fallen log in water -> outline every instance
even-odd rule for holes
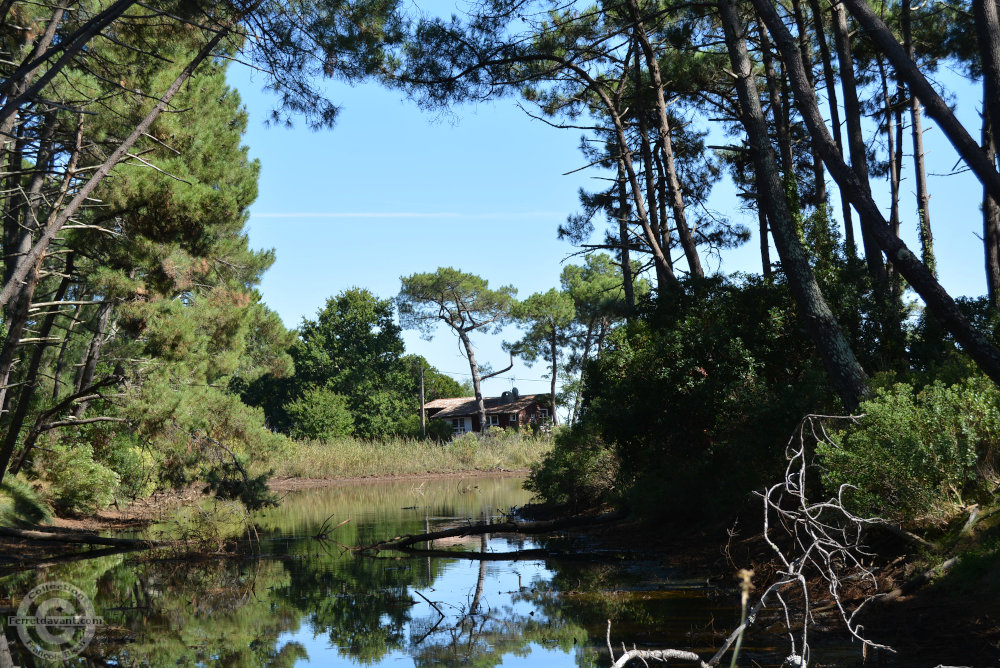
[[[30,541],[34,541],[99,545],[118,547],[150,548],[168,546],[176,543],[169,541],[163,541],[144,539],[118,538],[97,535],[91,532],[60,528],[38,527],[31,529],[20,529],[12,527],[0,526],[0,535]]]
[[[628,514],[620,511],[596,516],[576,517],[542,521],[526,522],[507,521],[496,523],[481,523],[426,533],[401,536],[370,545],[358,546],[352,549],[359,551],[376,551],[408,548],[416,544],[447,538],[488,534],[510,533],[523,534],[533,534],[546,533],[567,528],[573,528],[601,524],[621,519]]]

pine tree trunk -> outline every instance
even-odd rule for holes
[[[466,353],[469,362],[480,425],[480,432],[486,432],[486,413],[484,400],[481,389],[481,379],[472,344],[467,332],[463,329],[459,328],[457,330]]]
[[[762,267],[762,274],[764,278],[771,278],[773,274],[771,265],[769,244],[768,237],[768,225],[766,212],[766,208],[763,203],[760,195],[758,194],[757,203],[759,226],[760,248]],[[758,182],[757,188],[759,194],[761,187]]]
[[[972,0],[981,62],[983,67],[983,148],[990,163],[996,165],[998,139],[997,130],[1000,126],[1000,42],[1000,21],[995,0]],[[988,297],[994,308],[1000,309],[1000,219],[1000,198],[991,195],[989,190],[985,188],[983,204],[984,239]]]
[[[823,23],[823,16],[818,0],[809,0],[820,51],[831,121],[837,148],[843,156],[843,143],[835,77],[829,46],[826,39]],[[850,261],[857,257],[856,241],[855,241],[851,206],[845,193],[841,192],[840,196],[845,236],[845,252]]]
[[[769,97],[769,107],[777,138],[782,171],[784,175],[783,179],[787,179],[794,174],[794,164],[793,151],[786,116],[783,112],[782,96],[780,92],[777,73],[774,66],[770,41],[767,35],[767,31],[762,23],[758,23],[762,61],[764,65],[765,79]]]
[[[80,378],[77,389],[79,391],[93,384],[96,368],[102,352],[106,337],[111,311],[111,302],[103,302],[99,308],[97,326]],[[72,413],[75,418],[82,418],[88,406],[88,401],[82,401],[77,404]]]
[[[640,144],[640,158],[644,175],[649,224],[653,234],[659,242],[662,238],[658,209],[656,189],[657,180],[654,173],[652,150],[650,145],[640,65],[637,57],[634,68],[634,83],[636,116],[638,127],[638,140]],[[655,266],[658,290],[664,290],[668,282],[674,278],[671,268],[668,263],[658,263]]]
[[[579,414],[585,380],[585,371],[591,348],[593,341],[593,335],[595,324],[593,317],[588,323],[587,332],[584,341],[583,351],[581,355],[580,366],[580,373],[579,386],[575,395],[571,424],[576,424]]]
[[[899,231],[899,216],[900,182],[899,164],[897,160],[896,123],[888,83],[888,77],[884,63],[880,57],[876,62],[879,69],[887,147],[888,172],[890,184],[890,214],[889,223],[894,233],[898,235]]]
[[[81,305],[76,305],[72,316],[66,330],[56,362],[53,381],[53,389],[51,399],[54,401],[58,399],[63,376],[66,370],[69,346],[74,328],[79,322],[79,316],[82,309]]]
[[[923,141],[922,118],[922,108],[919,98],[911,92],[910,99],[911,132],[914,160],[918,221],[922,261],[932,273],[936,274],[936,264],[933,248],[933,240],[929,204],[930,197],[927,181]],[[911,11],[910,0],[901,0],[901,24],[904,40],[904,47],[910,59],[914,59],[915,54],[912,42]]]
[[[770,0],[751,0],[768,27],[788,65],[796,103],[814,143],[822,155],[827,168],[841,189],[848,193],[852,204],[862,215],[862,221],[873,221],[876,225],[871,233],[888,257],[892,257],[901,274],[924,301],[931,312],[984,372],[995,382],[1000,383],[1000,351],[976,330],[934,276],[898,236],[894,235],[868,191],[851,168],[846,165],[826,127],[813,91],[809,86],[795,47],[794,39],[784,27]]]
[[[804,9],[801,4],[800,0],[792,0],[793,14],[798,32],[800,53],[807,71],[811,85],[815,88],[815,79],[814,75],[811,48]],[[827,195],[825,181],[825,171],[820,157],[814,146],[810,148],[812,162],[814,189],[814,198],[813,205],[817,208],[827,203]]]
[[[557,407],[556,394],[558,359],[557,334],[554,327],[553,329],[550,341],[550,351],[552,363],[551,370],[551,418],[553,427],[558,425],[558,418],[556,412]]]
[[[630,320],[635,307],[635,301],[631,262],[630,257],[630,237],[628,229],[628,218],[629,212],[626,175],[620,158],[617,163],[618,169],[616,184],[618,191],[619,205],[617,214],[619,227],[620,257],[626,308],[626,319]]]
[[[998,127],[1000,120],[1000,18],[995,0],[972,0],[981,63],[983,68],[984,80],[988,85],[984,86],[984,109],[988,111],[994,130]],[[996,161],[992,161],[994,168]]]
[[[989,191],[984,187],[982,208],[983,214],[983,236],[988,300],[993,307],[1000,310],[1000,207]],[[996,161],[997,142],[990,117],[988,113],[983,115],[983,146],[987,156],[992,160]],[[989,84],[984,80],[984,86]]]
[[[671,254],[672,245],[672,236],[667,209],[668,189],[663,157],[658,147],[653,154],[657,177],[657,188],[659,211],[659,219],[661,223],[661,233],[660,242],[671,278],[675,279],[674,271]]]
[[[851,166],[866,192],[870,192],[866,150],[861,123],[861,111],[858,97],[846,13],[841,3],[833,4],[833,25],[835,42],[840,69],[842,89],[844,97],[844,108],[848,137],[848,148]],[[866,261],[876,292],[885,296],[888,292],[888,283],[886,270],[879,247],[871,237],[872,222],[862,219],[862,240]]]
[[[6,426],[6,433],[4,439],[3,450],[13,452],[38,383],[38,374],[46,345],[45,341],[49,336],[58,313],[54,310],[46,315],[38,334],[40,341],[36,343],[26,371],[24,375],[24,384],[20,390],[16,405]],[[72,279],[72,254],[67,260],[66,275],[61,281],[51,301],[61,301],[65,296]],[[8,396],[13,396],[9,391]]]
[[[668,196],[674,218],[674,224],[689,267],[690,276],[704,277],[704,273],[697,250],[697,246],[687,220],[681,187],[676,170],[666,103],[663,93],[663,84],[658,62],[640,18],[637,0],[628,0],[635,24],[634,29],[645,57],[655,95],[654,97],[658,119],[659,136],[668,188]]]
[[[775,155],[767,135],[767,127],[744,37],[734,0],[720,0],[719,6],[727,45],[736,80],[742,115],[741,120],[748,134],[763,198],[783,269],[803,320],[809,331],[832,384],[847,411],[853,412],[867,392],[867,378],[842,332],[819,287],[799,238],[779,172]]]

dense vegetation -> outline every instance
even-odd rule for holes
[[[234,384],[249,405],[262,407],[269,426],[296,438],[323,440],[350,435],[366,438],[384,438],[394,436],[420,437],[419,412],[420,376],[423,369],[425,399],[429,401],[441,397],[467,396],[469,392],[449,376],[440,373],[419,355],[405,355],[400,326],[395,323],[395,310],[391,301],[377,298],[367,290],[354,288],[330,298],[314,320],[304,319],[288,352],[293,362],[294,372],[290,374],[267,374],[241,385]]]
[[[344,437],[378,440],[416,438],[420,373],[428,398],[474,393],[485,417],[480,381],[503,372],[476,364],[472,337],[516,323],[524,335],[506,345],[512,355],[544,363],[565,427],[530,483],[541,496],[578,505],[612,502],[688,516],[728,512],[782,468],[782,442],[807,412],[866,414],[819,450],[826,489],[855,484],[850,504],[912,526],[946,526],[972,504],[993,504],[997,486],[1000,266],[1000,185],[994,127],[1000,122],[1000,21],[995,3],[880,3],[771,2],[554,4],[481,2],[453,20],[411,16],[393,2],[171,3],[134,13],[137,2],[7,5],[0,30],[3,257],[0,369],[0,479],[18,474],[9,498],[25,498],[25,477],[59,510],[91,511],[115,500],[203,478],[222,494],[237,495],[248,465],[255,490],[297,439],[332,445]],[[273,254],[249,249],[243,227],[256,192],[257,167],[240,143],[246,114],[224,78],[229,55],[259,64],[277,97],[276,121],[300,113],[313,128],[332,125],[337,107],[321,95],[321,77],[376,78],[430,106],[516,93],[554,124],[583,128],[584,161],[606,176],[605,189],[586,193],[559,233],[588,252],[584,263],[566,267],[559,287],[518,301],[515,286],[492,287],[480,276],[450,267],[406,276],[394,303],[359,287],[344,291],[290,333],[254,291]],[[984,299],[955,301],[938,282],[921,129],[927,113],[983,186]],[[759,221],[760,275],[710,275],[709,259],[748,241],[752,231],[705,207],[714,185],[729,177]],[[429,332],[440,323],[452,329],[469,357],[471,384],[467,389],[403,349],[401,327]],[[983,86],[982,127],[963,128],[927,78],[944,64]],[[907,225],[917,231],[920,248],[911,251],[900,238]],[[917,197],[908,203],[903,174],[914,179]],[[881,207],[872,197],[883,179],[889,194]],[[709,149],[708,137],[724,135],[731,144]]]

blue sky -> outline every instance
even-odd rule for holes
[[[577,249],[556,238],[556,227],[578,206],[577,189],[603,187],[596,169],[564,175],[586,163],[578,150],[579,132],[555,129],[529,118],[511,99],[455,109],[447,115],[424,112],[395,92],[371,85],[353,87],[331,84],[330,95],[343,109],[335,129],[314,133],[301,125],[291,129],[263,125],[274,100],[259,91],[264,79],[234,65],[229,81],[240,91],[251,118],[245,142],[262,165],[259,198],[252,207],[248,234],[253,247],[277,249],[277,260],[260,285],[265,300],[291,328],[320,309],[327,298],[355,285],[388,299],[398,293],[400,276],[451,266],[483,276],[493,285],[514,284],[522,297],[557,286],[560,270]],[[963,176],[931,176],[931,212],[941,280],[952,295],[978,295],[985,292],[978,182]],[[424,355],[433,365],[461,380],[468,376],[468,365],[451,331],[440,330],[432,341],[424,341],[414,332],[405,333],[407,351]],[[495,395],[515,384],[522,392],[548,391],[543,365],[516,365],[513,371],[486,384],[483,392]],[[945,70],[939,76],[956,95],[957,111],[970,130],[978,129],[979,91]],[[957,158],[939,130],[927,120],[928,169],[933,175],[952,172]],[[756,238],[723,256],[721,271],[760,271]],[[501,335],[476,338],[478,359],[500,368],[508,362],[499,344],[517,337],[517,329],[510,328]],[[756,217],[740,213],[730,185],[719,184],[708,206],[756,230]],[[904,240],[918,252],[912,204],[913,181],[908,155],[903,185]],[[711,270],[721,269],[714,258],[708,264]]]
[[[528,118],[509,101],[463,108],[453,117],[430,114],[376,86],[333,87],[332,94],[344,107],[335,130],[315,133],[303,128],[266,128],[261,124],[271,103],[245,71],[231,75],[250,112],[250,125],[245,141],[262,164],[259,197],[251,210],[249,232],[252,247],[277,249],[277,260],[260,287],[266,301],[290,327],[315,314],[329,296],[356,285],[387,298],[398,294],[400,276],[451,266],[486,277],[492,285],[514,284],[522,297],[557,286],[563,260],[577,249],[556,239],[556,228],[576,206],[578,188],[589,184],[586,175],[559,176],[582,165],[575,134],[558,132]],[[430,343],[409,331],[405,336],[408,351],[424,355],[438,368],[461,379],[469,367],[451,331],[441,330]],[[512,373],[490,381],[484,390],[492,394],[509,388],[511,374],[521,392],[547,391],[543,368],[518,365]],[[499,369],[507,363],[499,342],[517,337],[517,329],[509,328],[502,336],[476,336],[480,358]]]

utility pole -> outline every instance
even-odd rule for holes
[[[420,429],[421,437],[426,439],[426,424],[425,401],[424,378],[424,368],[421,363],[420,370],[420,391],[419,395],[420,405]]]

